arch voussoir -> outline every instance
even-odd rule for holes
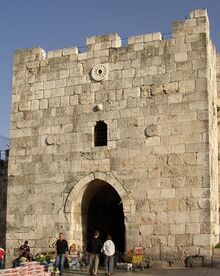
[[[85,190],[88,183],[89,183],[95,179],[94,174],[95,173],[91,173],[89,174],[81,179],[81,180],[74,185],[67,197],[65,206],[64,207],[64,213],[68,213],[71,212],[73,202],[77,199],[75,198],[80,196],[81,192]]]
[[[82,208],[83,197],[86,190],[89,184],[90,183],[95,180],[99,180],[109,184],[109,185],[113,187],[118,194],[121,199],[121,202],[123,207],[123,211],[126,216],[133,213],[132,211],[133,209],[134,201],[131,197],[130,191],[125,188],[117,179],[112,173],[101,172],[97,171],[98,172],[92,172],[84,177],[75,184],[66,198],[66,203],[64,207],[64,212],[68,221],[70,221],[70,229],[68,234],[70,242],[76,241],[76,236],[79,244],[83,244]]]

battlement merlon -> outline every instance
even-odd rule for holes
[[[207,9],[198,9],[190,12],[190,18],[185,20],[173,22],[172,27],[172,37],[182,36],[187,34],[190,35],[202,33],[206,33],[208,38],[210,36],[209,21],[207,11]]]
[[[218,99],[218,109],[220,106],[220,54],[217,54],[216,59],[216,75],[217,83]],[[217,119],[220,121],[220,118]]]
[[[120,36],[116,33],[112,33],[110,34],[104,35],[94,36],[87,38],[86,42],[87,48],[88,51],[93,50],[97,50],[113,48],[117,48],[121,47],[121,40]]]
[[[39,62],[46,59],[57,58],[67,56],[72,56],[76,59],[80,60],[88,58],[87,53],[89,53],[90,58],[92,52],[103,50],[104,51],[111,48],[121,48],[121,40],[120,36],[116,33],[110,33],[112,34],[94,36],[88,37],[86,41],[86,46],[87,52],[80,53],[77,47],[67,48],[50,51],[46,54],[46,53],[42,48],[38,48],[18,50],[15,53],[15,57],[14,62],[15,66],[14,70],[19,63],[19,69],[21,69],[21,64],[25,64],[29,63],[29,66],[37,67]],[[198,34],[205,33],[207,38],[209,38],[209,21],[206,9],[198,9],[190,12],[190,18],[185,20],[179,21],[175,21],[172,25],[172,38],[174,38],[186,35],[194,35]],[[128,46],[136,45],[135,50],[142,49],[141,44],[162,40],[162,35],[159,31],[155,33],[148,33],[146,34],[128,37]]]
[[[195,9],[197,10],[192,10],[190,13],[190,18],[194,18],[205,17],[208,19],[208,16],[207,9]]]
[[[22,49],[16,50],[14,56],[14,64],[25,64],[29,62],[38,62],[42,60],[46,59],[46,53],[42,48],[38,47],[39,48],[34,48]]]

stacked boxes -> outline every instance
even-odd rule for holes
[[[50,273],[45,271],[45,267],[36,262],[29,262],[27,263],[23,263],[21,267],[6,269],[0,270],[0,276],[38,276],[49,276],[50,274]]]

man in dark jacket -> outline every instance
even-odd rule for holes
[[[19,249],[20,249],[20,255],[21,257],[25,257],[28,261],[32,261],[32,254],[30,252],[30,247],[28,245],[28,241],[26,240],[23,245],[21,245]]]
[[[87,251],[89,254],[89,267],[90,275],[96,275],[97,273],[99,262],[99,258],[101,251],[102,247],[102,243],[100,239],[99,238],[99,231],[97,230],[94,231],[94,235],[93,237],[89,242],[87,246]]]
[[[56,262],[56,267],[58,267],[60,271],[60,276],[61,276],[64,268],[65,256],[67,253],[68,255],[68,244],[66,240],[64,239],[64,235],[63,233],[59,233],[59,238],[53,244],[54,248],[55,246],[57,251]]]

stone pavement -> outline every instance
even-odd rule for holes
[[[159,270],[147,269],[144,271],[126,272],[128,271],[116,271],[113,275],[120,276],[142,276],[140,275],[146,276],[144,275],[151,276],[200,276],[219,276],[220,274],[220,268],[207,267],[205,268],[189,268],[181,269],[163,270]],[[63,276],[76,275],[89,275],[86,271],[80,272],[74,272],[76,271],[72,272],[64,273]],[[100,271],[97,276],[99,276],[104,275],[104,271]]]

